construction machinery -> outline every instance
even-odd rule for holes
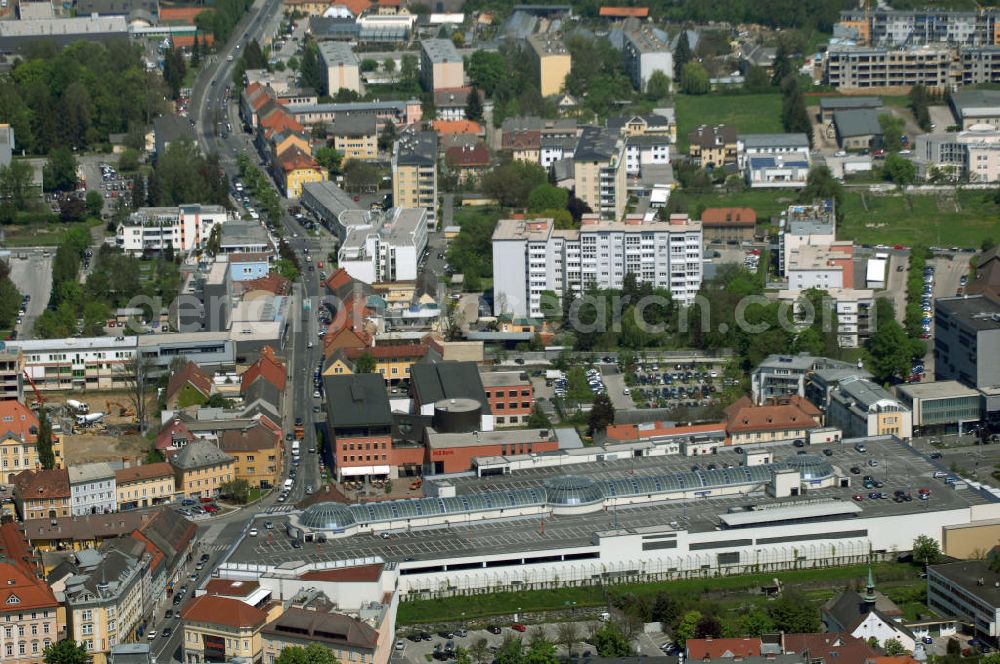
[[[76,414],[85,414],[89,413],[89,406],[87,403],[72,399],[66,399],[66,405]]]
[[[37,404],[40,406],[45,403],[45,401],[37,387],[30,376],[26,370],[22,371],[24,377],[28,382],[32,389],[35,395]]]
[[[106,409],[108,413],[114,412],[114,408],[118,408],[118,417],[135,417],[135,411],[133,408],[124,405],[119,402],[107,400],[106,403]]]
[[[84,415],[77,415],[75,418],[76,425],[85,427],[92,426],[102,421],[106,413],[97,412]]]

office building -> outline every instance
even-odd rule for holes
[[[667,222],[649,222],[627,219],[623,222],[608,222],[586,218],[578,231],[556,231],[552,220],[500,220],[493,236],[495,315],[508,314],[518,317],[541,317],[540,299],[542,291],[553,291],[561,297],[575,297],[589,288],[621,288],[626,274],[631,273],[639,280],[671,291],[674,301],[689,305],[700,287],[702,276],[702,233],[700,223],[689,219],[684,215],[675,215]]]
[[[900,401],[912,411],[913,427],[915,434],[925,433],[942,434],[962,433],[972,424],[981,421],[983,417],[983,400],[980,392],[954,380],[925,383],[898,384],[894,389]]]
[[[845,439],[890,435],[903,440],[909,440],[912,436],[912,411],[898,399],[880,386],[865,378],[853,377],[840,380],[830,392],[826,424],[840,429]]]
[[[81,17],[25,19],[19,20],[6,20],[0,23],[0,53],[7,54],[19,53],[31,44],[42,40],[61,49],[71,43],[83,41],[104,42],[120,41],[125,43],[129,38],[129,29],[125,16],[83,16]]]
[[[383,377],[376,374],[357,374],[344,376],[330,376],[325,378],[325,388],[327,413],[328,447],[323,451],[331,457],[326,460],[335,472],[339,481],[346,477],[389,476],[393,466],[404,465],[404,460],[389,459],[393,452],[392,429],[393,421]],[[419,466],[423,457],[422,450],[409,461],[412,465]]]
[[[497,427],[525,425],[534,409],[535,402],[532,382],[526,372],[512,371],[496,371],[494,372],[481,372],[481,380]]]
[[[532,63],[534,75],[538,83],[541,95],[545,97],[558,94],[562,91],[566,75],[570,73],[572,60],[569,51],[558,34],[533,34],[528,39],[528,44],[533,58]]]
[[[391,163],[393,179],[393,203],[398,208],[422,208],[426,211],[428,228],[433,231],[437,224],[436,215],[438,186],[437,175],[437,162],[438,140],[435,132],[406,130],[395,143]]]
[[[974,128],[979,128],[983,125],[988,125],[995,129],[1000,129],[1000,91],[994,90],[961,90],[952,94],[949,99],[949,104],[961,130],[969,130]]]
[[[840,89],[852,89],[923,86],[936,89],[944,89],[951,81],[952,51],[945,45],[936,45],[899,49],[838,45],[830,48],[824,60],[824,84]]]
[[[90,514],[102,514],[116,511],[118,503],[115,482],[116,478],[115,471],[109,463],[103,462],[82,464],[74,464],[68,467],[72,512],[74,516]]]
[[[821,371],[840,371],[844,376],[859,375],[870,378],[870,373],[852,364],[804,353],[796,355],[784,355],[778,354],[769,356],[758,365],[751,374],[751,394],[754,403],[761,404],[773,398],[793,394],[807,398],[807,381],[812,374]]]
[[[1000,129],[984,124],[959,132],[923,134],[916,136],[913,149],[914,159],[926,176],[932,167],[947,174],[952,179],[960,179],[975,183],[997,182],[1000,178]]]
[[[116,245],[125,252],[134,255],[140,255],[148,251],[162,251],[169,248],[175,251],[186,252],[203,248],[217,225],[223,225],[229,215],[223,206],[192,204],[175,207],[141,208],[129,216],[128,220],[118,226],[116,237]]]
[[[463,59],[451,39],[423,39],[421,43],[421,78],[425,88],[430,91],[446,89],[460,88],[465,85]]]
[[[624,30],[624,68],[634,87],[641,92],[645,92],[648,83],[653,73],[658,71],[673,79],[674,68],[673,55],[663,32],[649,25],[644,25],[639,27]]]
[[[1000,385],[1000,304],[985,295],[973,295],[966,297],[935,298],[934,340],[935,375],[938,380],[957,380],[971,387],[982,388]]]
[[[618,221],[622,219],[627,201],[627,171],[626,142],[622,136],[597,127],[584,127],[577,144],[573,157],[574,180],[576,196],[585,202],[592,210],[603,218]]]
[[[367,212],[371,224],[366,226],[356,226],[351,229],[338,250],[338,265],[355,279],[368,284],[379,282],[410,281],[418,279],[418,264],[427,248],[427,211],[422,208],[402,208],[396,207],[384,212]]]
[[[972,628],[974,636],[994,641],[1000,634],[1000,575],[984,560],[965,560],[956,562],[929,566],[927,570],[927,605],[939,615],[955,617]]]
[[[335,96],[339,90],[346,89],[361,94],[360,61],[349,43],[338,41],[322,41],[318,43],[320,57],[326,72],[326,95]]]

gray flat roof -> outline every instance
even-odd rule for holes
[[[962,90],[952,95],[951,102],[957,113],[963,117],[981,117],[993,115],[1000,115],[1000,90]]]
[[[380,374],[355,374],[342,376],[328,376],[325,380],[326,400],[330,426],[335,427],[378,426],[392,426],[392,416],[384,381]]]
[[[553,429],[503,429],[486,432],[479,432],[475,435],[468,433],[440,433],[429,427],[424,431],[429,448],[451,448],[474,447],[485,445],[496,445],[516,443],[526,443],[555,439],[555,433]]]
[[[917,399],[935,399],[974,396],[978,397],[980,392],[954,380],[917,383],[901,384],[896,387],[896,391]]]
[[[961,320],[967,325],[978,331],[1000,329],[1000,304],[982,295],[960,297],[940,298],[935,299],[935,312],[941,312],[950,317]]]
[[[327,67],[340,66],[358,66],[359,60],[349,43],[337,41],[321,41],[318,46],[323,61]]]
[[[791,148],[809,148],[809,143],[808,139],[804,133],[784,133],[782,134],[750,134],[742,135],[738,137],[744,144],[748,148],[768,148],[772,147]]]
[[[313,561],[346,560],[378,555],[388,561],[422,560],[543,550],[574,546],[593,547],[593,533],[617,527],[634,531],[646,527],[662,526],[674,520],[691,532],[713,532],[719,525],[718,515],[748,505],[793,506],[804,501],[833,500],[849,502],[857,487],[810,488],[808,496],[775,500],[762,492],[744,496],[729,496],[618,507],[613,511],[576,515],[561,515],[545,519],[545,537],[539,537],[537,516],[474,523],[469,526],[453,524],[447,528],[429,528],[393,533],[388,541],[366,535],[330,540],[307,555]],[[884,490],[932,488],[932,500],[904,503],[868,500],[858,504],[862,517],[878,517],[959,508],[988,502],[978,491],[947,489],[941,480],[932,478],[936,467],[915,451],[892,442],[869,441],[867,454],[860,454],[849,445],[829,445],[835,455],[824,458],[847,477],[851,466],[864,466],[868,458],[877,457],[892,469]],[[689,471],[692,464],[704,461],[680,455],[622,459],[552,468],[515,471],[512,475],[482,477],[450,477],[458,496],[509,489],[527,489],[543,486],[546,479],[567,473],[602,480]],[[295,549],[282,537],[271,543],[245,538],[229,560],[273,564],[302,559],[302,550]],[[794,457],[797,451],[792,445],[768,446],[778,461]],[[711,458],[714,463],[739,463],[739,456],[727,448]],[[279,522],[285,517],[269,513],[266,518]]]
[[[991,570],[984,560],[968,560],[964,561],[932,566],[929,568],[930,576],[938,575],[961,588],[967,593],[988,603],[992,607],[1000,606],[1000,574]]]
[[[454,44],[450,39],[429,39],[421,41],[421,45],[423,50],[431,61],[435,64],[450,62],[462,62],[462,58]]]
[[[819,106],[823,110],[830,110],[868,108],[877,108],[883,106],[880,97],[866,96],[861,96],[857,97],[849,96],[843,97],[821,97]]]
[[[521,385],[526,386],[531,384],[526,371],[484,371],[480,375],[484,387],[491,387]]]
[[[833,119],[838,134],[842,137],[849,137],[881,135],[882,131],[877,112],[869,108],[859,108],[861,109],[840,110],[834,112]]]
[[[352,196],[346,193],[333,181],[306,183],[303,187],[303,198],[310,197],[329,214],[334,217],[338,217],[343,212],[349,210],[362,210],[360,204],[354,201]]]

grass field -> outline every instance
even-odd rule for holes
[[[57,246],[63,241],[66,231],[79,226],[83,226],[87,228],[105,224],[100,219],[90,219],[84,222],[56,223],[32,225],[10,225],[3,228],[4,237],[3,244],[7,248],[20,247],[49,246]]]
[[[996,222],[1000,208],[992,199],[993,192],[986,190],[959,190],[954,195],[934,194],[913,195],[898,193],[877,196],[866,192],[850,192],[845,198],[843,206],[843,220],[837,234],[839,239],[850,239],[862,244],[892,244],[899,243],[909,245],[979,247],[985,238],[1000,238],[1000,225]]]
[[[867,573],[867,566],[850,566],[832,568],[660,582],[656,583],[608,586],[608,590],[613,594],[651,595],[665,589],[680,597],[700,597],[717,601],[725,609],[731,594],[731,602],[741,605],[759,600],[762,605],[766,600],[759,592],[759,588],[777,577],[784,586],[801,588],[808,598],[819,604],[850,583],[863,581]],[[605,605],[605,597],[601,587],[566,587],[516,593],[492,593],[460,597],[404,602],[399,605],[398,619],[399,625],[438,623],[458,620],[463,615],[470,620],[514,613],[564,610],[569,606],[592,607]],[[917,586],[926,586],[918,577],[918,570],[910,564],[879,564],[874,567],[879,589],[894,599],[910,600]],[[919,610],[917,603],[909,607],[911,613]]]
[[[989,190],[959,190],[953,194],[906,194],[898,192],[877,195],[856,189],[849,189],[845,193],[841,211],[842,218],[837,235],[838,239],[855,241],[860,244],[903,244],[907,245],[979,247],[985,238],[1000,239],[1000,207],[992,200],[993,192]],[[796,200],[795,193],[769,190],[749,190],[738,193],[685,194],[691,213],[698,214],[706,207],[750,207],[756,211],[759,223],[765,223]]]
[[[678,130],[678,150],[682,153],[686,153],[688,148],[687,133],[703,124],[710,125],[724,124],[735,127],[739,133],[783,133],[781,122],[781,95],[777,93],[762,94],[721,95],[715,94],[699,96],[677,95],[675,102]]]

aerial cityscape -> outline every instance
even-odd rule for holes
[[[670,664],[1000,664],[1000,0],[668,0],[526,4],[492,0],[0,0],[0,663],[10,664],[638,664],[638,657]]]

